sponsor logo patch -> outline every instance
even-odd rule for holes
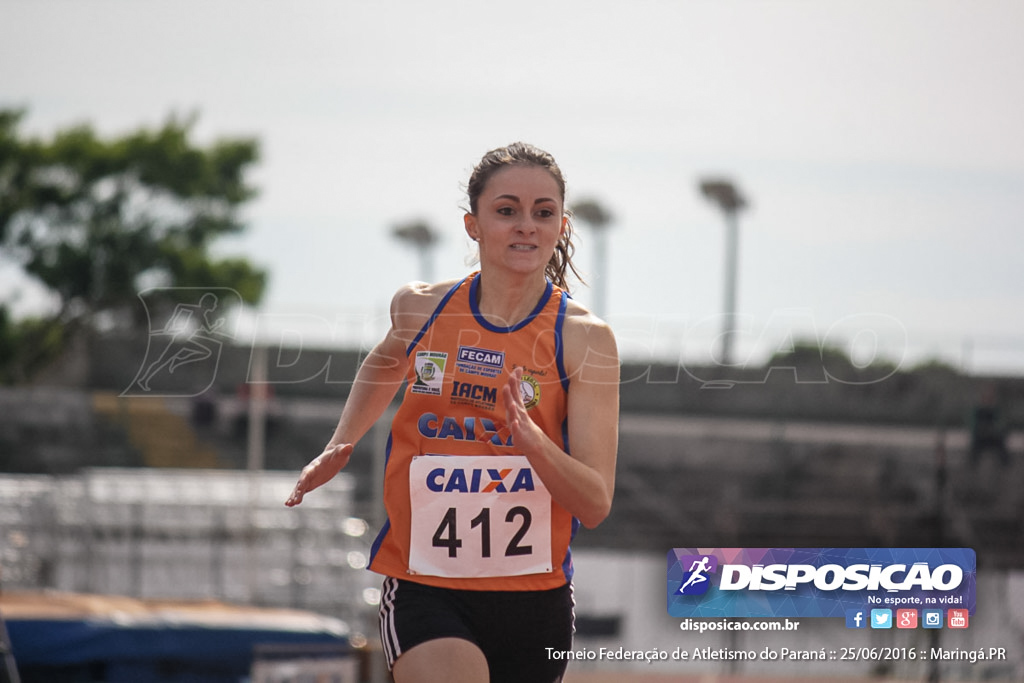
[[[504,352],[469,346],[459,346],[456,362],[456,366],[459,371],[468,374],[491,378],[496,377],[503,371],[505,359]]]
[[[416,379],[410,386],[410,393],[440,396],[442,391],[448,354],[443,352],[423,351],[417,351],[414,363]]]

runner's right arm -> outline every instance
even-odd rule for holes
[[[425,318],[419,311],[429,305],[432,294],[427,286],[416,283],[401,288],[391,301],[391,326],[383,340],[379,342],[361,364],[333,435],[321,453],[303,468],[298,483],[286,502],[288,506],[298,505],[307,493],[331,480],[347,463],[356,442],[365,435],[388,407],[405,378],[406,368],[406,348]]]

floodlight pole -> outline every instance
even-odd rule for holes
[[[724,179],[705,179],[700,182],[700,189],[703,195],[722,210],[726,224],[724,275],[723,314],[720,355],[721,364],[727,366],[733,363],[733,344],[738,310],[737,301],[739,234],[738,213],[749,205],[747,201],[732,182]]]
[[[722,363],[728,365],[732,363],[734,337],[737,309],[738,250],[739,246],[738,223],[736,211],[726,211],[725,216],[726,221],[723,302],[723,308],[725,315],[722,340]]]
[[[270,386],[267,381],[267,347],[258,341],[254,341],[250,361],[249,375],[247,379],[247,472],[249,489],[246,507],[246,575],[247,601],[251,604],[258,604],[260,587],[257,570],[259,565],[256,544],[256,514],[260,506],[260,486],[261,475],[265,465],[267,400]]]
[[[425,282],[429,283],[434,281],[432,254],[432,249],[439,239],[437,234],[425,221],[417,220],[394,227],[392,233],[394,237],[411,245],[415,248],[420,262],[420,278]]]
[[[608,227],[612,220],[612,216],[597,200],[587,199],[574,204],[571,208],[572,214],[588,224],[593,229],[595,236],[595,248],[596,280],[593,287],[594,296],[593,303],[593,312],[599,317],[604,319],[607,315],[608,236]]]

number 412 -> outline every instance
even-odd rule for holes
[[[456,558],[463,542],[458,533],[456,508],[450,506],[432,537],[432,546],[447,549],[449,558]],[[510,508],[505,516],[505,522],[510,524],[520,517],[520,524],[507,545],[504,552],[505,557],[528,555],[532,553],[532,545],[520,545],[531,525],[532,516],[528,508],[520,506]],[[491,557],[491,509],[484,507],[470,523],[472,529],[480,528],[481,540],[481,555],[485,558]]]

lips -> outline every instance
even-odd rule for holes
[[[537,245],[523,244],[513,244],[509,246],[511,249],[516,250],[529,251],[537,249]]]

